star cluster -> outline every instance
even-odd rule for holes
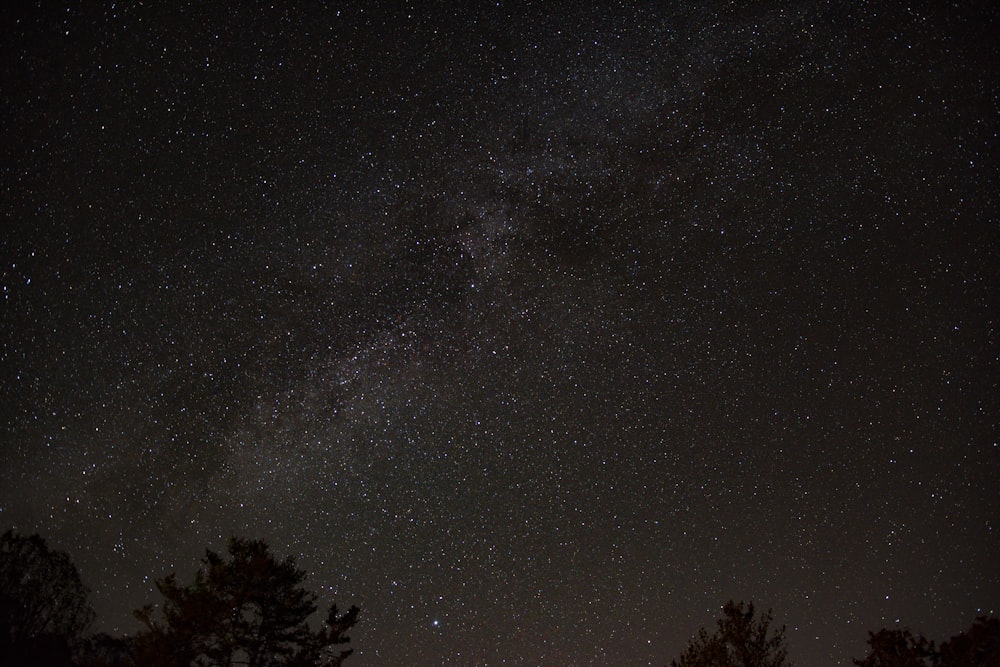
[[[752,600],[787,625],[792,658],[804,665],[843,663],[862,654],[867,631],[900,623],[944,639],[999,608],[997,349],[998,18],[988,3],[915,7],[812,1],[793,3],[483,3],[202,3],[71,5],[23,3],[3,15],[0,318],[0,521],[68,551],[93,592],[102,629],[135,632],[129,611],[156,599],[153,580],[174,571],[189,577],[205,547],[221,549],[230,535],[264,538],[278,554],[294,554],[326,601],[362,607],[352,665],[658,665],[668,663],[729,598]]]

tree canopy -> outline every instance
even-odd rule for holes
[[[935,664],[936,652],[933,642],[920,635],[915,635],[907,629],[883,629],[876,632],[869,632],[868,642],[871,652],[862,660],[853,659],[853,663],[859,667],[930,667]]]
[[[854,659],[853,663],[859,667],[1000,667],[1000,619],[979,617],[969,630],[954,636],[937,647],[934,642],[919,634],[915,634],[908,629],[883,629],[876,632],[869,632],[869,654],[863,659]]]
[[[44,539],[37,535],[21,536],[10,529],[0,536],[0,655],[7,664],[43,662],[53,664],[68,661],[69,644],[81,636],[94,619],[95,613],[88,599],[89,591],[82,583],[78,571],[66,553],[49,549]]]
[[[297,568],[294,559],[276,560],[266,543],[233,538],[228,545],[229,560],[208,549],[192,585],[185,586],[178,583],[174,574],[156,582],[164,598],[159,616],[150,605],[135,613],[146,629],[137,639],[139,664],[209,667],[239,664],[255,667],[322,665],[339,666],[353,651],[342,646],[350,641],[345,634],[357,621],[358,609],[354,606],[341,615],[335,605],[331,606],[323,626],[315,631],[307,622],[317,608],[315,595],[300,587],[306,572]]]
[[[736,603],[730,601],[723,607],[723,617],[718,619],[716,631],[710,635],[703,627],[678,659],[671,663],[671,667],[788,667],[786,641],[784,635],[784,626],[771,632],[772,614],[770,610],[756,617],[753,604]]]
[[[969,630],[953,637],[941,645],[939,651],[941,667],[1000,667],[1000,619],[993,617],[979,617]]]

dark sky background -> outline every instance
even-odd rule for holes
[[[354,667],[457,665],[617,666],[666,664],[730,597],[773,608],[800,666],[844,664],[863,653],[867,631],[900,624],[943,640],[1000,608],[1000,451],[995,434],[998,414],[998,147],[1000,14],[992,3],[805,2],[536,3],[155,3],[20,3],[0,11],[2,147],[0,525],[43,536],[70,554],[93,593],[101,630],[134,632],[130,610],[157,599],[152,580],[175,570],[187,580],[205,548],[222,549],[231,534],[266,539],[278,555],[294,554],[325,603],[360,606]]]

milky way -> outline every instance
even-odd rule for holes
[[[541,6],[376,3],[315,5],[23,6],[2,16],[2,248],[0,522],[68,551],[92,591],[101,630],[135,632],[130,610],[157,599],[153,580],[174,571],[187,578],[206,547],[221,549],[230,535],[264,538],[277,554],[294,554],[325,601],[362,607],[351,665],[662,665],[732,597],[774,609],[798,665],[843,664],[862,654],[867,631],[902,624],[943,640],[999,608],[997,353],[998,12],[986,2],[927,8],[809,1],[780,6],[767,3],[571,3]]]

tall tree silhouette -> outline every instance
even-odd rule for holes
[[[89,591],[82,583],[77,570],[66,553],[49,549],[44,539],[36,534],[26,537],[9,530],[0,537],[0,664],[69,664],[71,643],[80,638],[96,615],[89,601]]]
[[[854,659],[853,663],[859,667],[927,667],[936,664],[937,653],[933,642],[921,635],[915,635],[908,629],[883,629],[877,632],[869,632],[869,654],[862,660]]]
[[[232,538],[228,547],[228,561],[209,549],[192,585],[181,586],[173,574],[156,583],[164,598],[159,616],[150,605],[135,613],[147,629],[137,637],[137,663],[147,665],[174,665],[210,667],[238,664],[254,667],[339,666],[353,651],[342,646],[350,641],[344,634],[356,623],[359,610],[354,606],[342,615],[333,604],[322,628],[314,632],[307,621],[317,609],[315,595],[300,587],[306,573],[296,567],[294,559],[276,560],[264,542]]]
[[[1000,619],[995,618],[979,617],[969,630],[954,636],[936,648],[934,642],[919,634],[915,634],[907,629],[883,629],[876,632],[869,632],[869,654],[863,659],[854,659],[853,663],[859,667],[1000,667]]]
[[[1000,618],[979,617],[969,630],[954,636],[942,644],[939,652],[941,667],[1000,667]]]
[[[770,610],[756,618],[753,604],[735,603],[731,600],[723,607],[723,617],[717,621],[717,628],[712,635],[702,628],[696,638],[692,639],[682,655],[671,663],[672,667],[788,667],[786,643],[783,626],[771,632],[773,617]]]
[[[84,639],[75,647],[73,667],[137,667],[135,660],[135,643],[133,639],[128,637],[117,637],[104,633],[97,633]]]

